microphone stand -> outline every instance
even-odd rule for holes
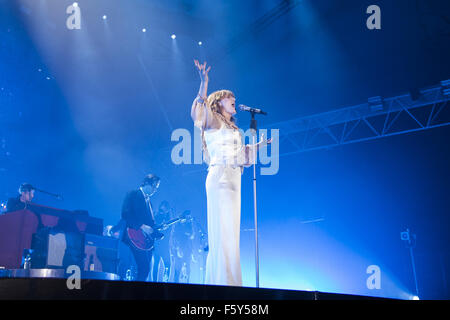
[[[253,157],[254,161],[253,166],[253,190],[254,210],[254,214],[255,236],[255,260],[256,282],[256,288],[259,288],[259,254],[258,235],[257,212],[257,203],[256,180],[256,176],[257,148],[253,148]],[[257,140],[257,122],[255,118],[255,112],[251,112],[251,117],[250,128],[252,131],[252,144],[256,146]]]
[[[59,200],[63,200],[63,199],[62,195],[56,194],[43,190],[35,188],[36,191],[52,196],[58,199]]]

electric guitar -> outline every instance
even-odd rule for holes
[[[172,225],[180,222],[182,223],[186,222],[189,218],[182,216],[171,220],[166,223],[153,227],[153,232],[149,234],[140,229],[127,228],[128,237],[135,248],[145,251],[149,251],[153,249],[155,240],[160,240],[164,238],[164,234],[160,232]]]

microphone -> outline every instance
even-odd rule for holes
[[[242,111],[246,111],[257,114],[267,115],[268,114],[260,109],[252,108],[241,104],[240,106],[239,104],[239,109]]]

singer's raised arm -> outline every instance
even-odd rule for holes
[[[191,109],[191,117],[194,122],[194,125],[201,129],[206,129],[219,127],[220,124],[207,104],[207,91],[209,80],[208,73],[211,69],[210,65],[206,70],[206,61],[204,64],[200,64],[197,60],[194,60],[196,66],[199,72],[201,82],[198,94],[194,100]]]

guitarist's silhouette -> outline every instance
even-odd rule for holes
[[[162,238],[163,234],[158,231],[155,225],[155,220],[151,203],[150,198],[157,190],[161,180],[155,175],[149,173],[144,179],[139,188],[128,192],[123,202],[122,209],[122,223],[126,229],[122,239],[130,248],[134,256],[137,267],[137,281],[146,281],[149,274],[153,250],[153,243],[150,247],[140,248],[135,244],[136,240],[132,235],[137,235],[143,239],[151,239],[151,241]]]

